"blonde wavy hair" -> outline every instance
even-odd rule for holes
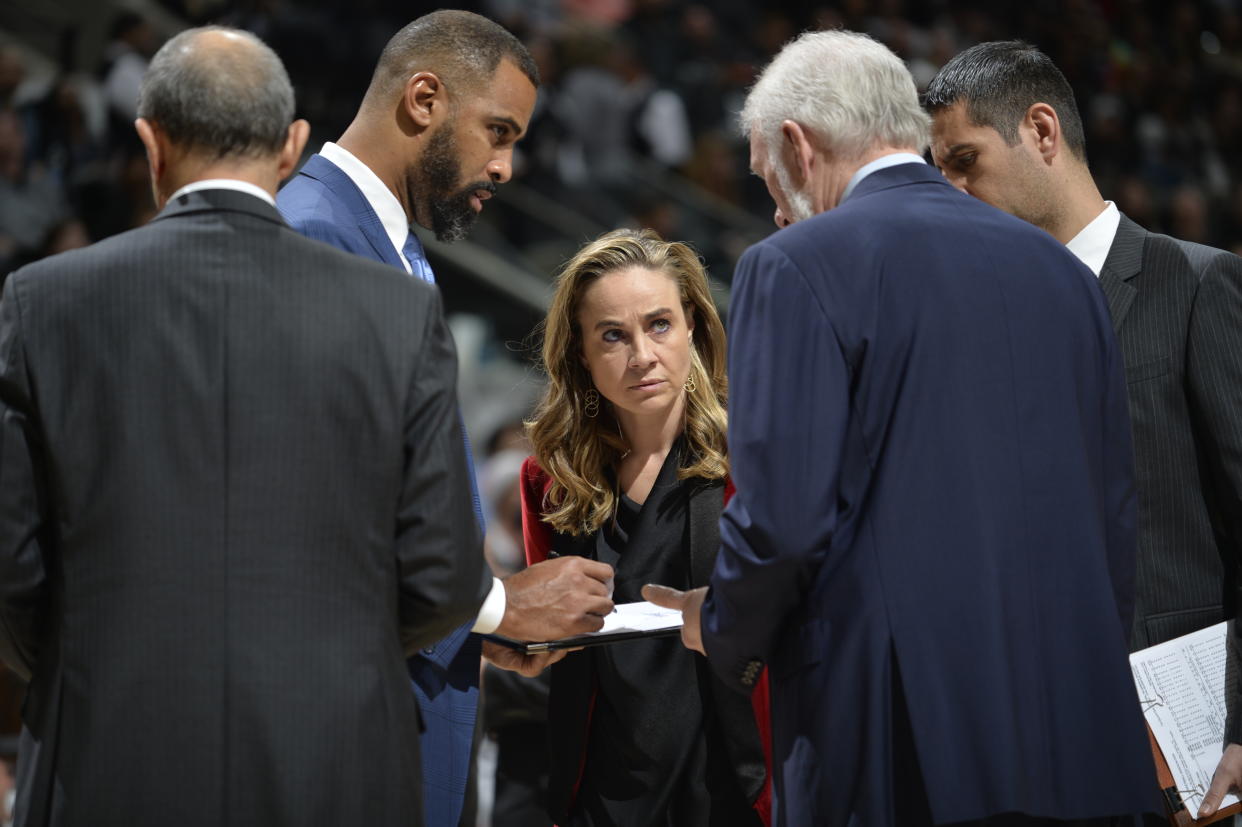
[[[725,332],[709,290],[706,272],[696,253],[684,243],[664,241],[656,232],[649,230],[614,230],[587,244],[566,264],[557,277],[555,293],[543,325],[542,361],[549,382],[531,420],[524,423],[538,462],[552,480],[542,508],[544,521],[557,531],[574,535],[594,532],[615,512],[617,495],[607,476],[628,450],[611,405],[602,396],[597,417],[584,415],[584,396],[594,385],[580,358],[583,341],[577,317],[580,301],[587,288],[604,274],[637,266],[666,274],[677,283],[687,317],[694,317],[690,375],[695,389],[687,392],[685,435],[687,447],[677,478],[721,479],[727,475],[727,388]]]

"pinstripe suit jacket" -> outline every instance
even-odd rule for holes
[[[416,825],[422,822],[417,704],[409,688],[403,656],[475,615],[491,583],[483,563],[477,523],[472,519],[455,400],[455,357],[436,290],[385,267],[295,234],[271,206],[247,194],[215,189],[178,197],[147,227],[29,266],[10,277],[0,301],[0,652],[11,665],[33,673],[24,715],[29,737],[18,766],[20,824],[164,825]]]
[[[1237,608],[1238,564],[1242,549],[1242,258],[1227,252],[1148,232],[1123,215],[1100,277],[1124,359],[1134,439],[1139,500],[1139,553],[1132,649],[1144,648],[1233,616]]]
[[[426,724],[421,738],[423,754],[432,758],[423,767],[424,804],[428,824],[449,827],[458,824],[466,793],[477,710],[481,639],[470,634],[471,620],[414,655],[408,661],[409,674]],[[374,210],[348,175],[324,157],[314,154],[280,192],[276,200],[283,216],[296,231],[340,249],[385,264],[405,273],[404,265]],[[483,522],[475,490],[473,500],[478,521]]]

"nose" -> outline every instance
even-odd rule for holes
[[[630,368],[641,369],[647,368],[655,362],[654,352],[645,336],[639,336],[632,339],[633,343],[630,350],[630,355],[628,364]]]
[[[955,188],[964,193],[971,194],[968,189],[966,175],[959,173],[955,173],[943,172],[944,176],[949,183]]]
[[[512,171],[512,149],[492,159],[488,164],[485,170],[494,184],[502,184],[507,182],[511,179]]]

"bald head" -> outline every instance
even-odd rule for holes
[[[217,26],[186,30],[167,42],[154,56],[142,83],[137,114],[163,131],[173,145],[215,159],[264,157],[278,153],[284,145],[294,114],[294,92],[280,58],[260,40],[247,32]]]
[[[533,59],[521,42],[504,28],[489,19],[473,13],[455,10],[441,10],[423,16],[410,23],[394,35],[383,50],[364,100],[364,107],[378,106],[385,107],[402,94],[409,78],[420,72],[434,73],[448,88],[473,93],[491,80],[502,60],[510,60],[537,88],[539,84],[538,71]]]

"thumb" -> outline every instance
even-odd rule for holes
[[[654,584],[647,584],[642,587],[641,594],[644,599],[660,607],[678,610],[683,610],[687,600],[687,593],[670,587]]]
[[[1216,811],[1223,797],[1228,790],[1230,785],[1228,775],[1219,768],[1215,772],[1208,790],[1204,797],[1198,813],[1198,819],[1210,816]]]

